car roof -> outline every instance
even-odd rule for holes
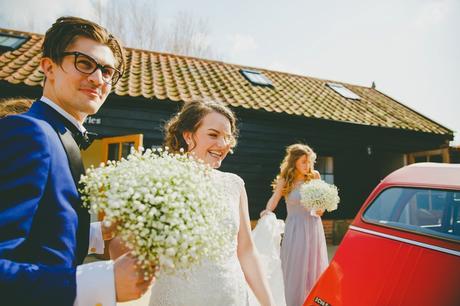
[[[383,184],[388,185],[421,186],[427,187],[460,189],[460,164],[432,163],[415,163],[399,169],[388,175],[382,182]]]

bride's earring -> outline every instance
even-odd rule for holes
[[[191,140],[187,139],[186,142],[188,148],[186,149],[189,150],[191,149]]]

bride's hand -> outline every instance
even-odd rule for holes
[[[266,209],[260,212],[260,218],[261,218],[265,215],[271,212],[271,211]]]
[[[129,253],[128,253],[121,256],[114,261],[114,278],[115,282],[116,298],[118,302],[123,302],[138,299],[146,292],[154,280],[153,275],[146,277],[144,270],[138,266],[136,258]]]

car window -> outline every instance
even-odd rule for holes
[[[420,233],[433,236],[460,241],[460,191],[429,189],[394,187],[383,190],[378,196],[369,206],[365,211],[363,216],[365,220]]]

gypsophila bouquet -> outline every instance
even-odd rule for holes
[[[83,186],[81,190],[83,203],[94,212],[104,211],[106,222],[116,222],[121,237],[137,258],[141,267],[150,275],[159,269],[160,273],[172,273],[177,270],[188,269],[205,257],[217,260],[230,239],[226,230],[215,230],[227,212],[222,204],[220,192],[211,180],[210,167],[192,157],[182,154],[173,154],[160,149],[152,150],[148,149],[133,152],[126,158],[116,162],[110,161],[98,168],[89,168],[80,181]]]
[[[337,209],[337,206],[340,200],[337,187],[335,185],[329,184],[322,180],[319,179],[315,179],[308,182],[302,184],[300,188],[301,204],[305,207],[314,210],[332,211]]]

